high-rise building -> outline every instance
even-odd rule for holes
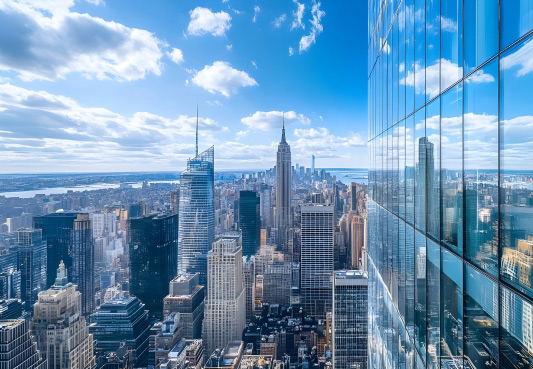
[[[254,316],[255,298],[255,278],[256,274],[255,263],[255,256],[243,256],[243,282],[245,293],[246,319],[247,323],[248,322],[252,321]]]
[[[268,185],[264,183],[261,183],[260,188],[260,214],[262,226],[264,228],[271,227],[273,226],[272,215],[272,186]]]
[[[333,364],[334,368],[345,369],[351,369],[355,368],[362,369],[367,369],[368,329],[368,278],[366,272],[353,270],[334,271],[334,280],[332,318],[332,342]]]
[[[92,314],[92,322],[88,329],[96,340],[95,351],[98,356],[106,355],[113,352],[117,352],[121,347],[131,347],[134,367],[142,367],[147,365],[149,345],[150,325],[148,310],[145,310],[145,306],[137,297],[129,296],[124,293],[122,293],[103,304]]]
[[[73,228],[71,236],[71,257],[72,267],[69,269],[70,273],[70,281],[78,286],[81,296],[81,310],[83,315],[87,317],[94,311],[95,307],[94,263],[94,242],[92,236],[92,228],[91,221],[88,214],[78,214],[73,224]]]
[[[187,169],[180,173],[179,223],[178,274],[191,273],[200,273],[200,284],[207,287],[207,256],[215,237],[214,183],[214,146],[187,161]]]
[[[15,241],[18,255],[18,268],[21,274],[21,299],[24,303],[25,311],[31,311],[33,304],[37,301],[39,292],[46,289],[46,278],[47,256],[46,241],[43,240],[41,230],[22,229],[15,232],[16,237]]]
[[[220,349],[226,346],[229,342],[241,339],[246,320],[245,293],[243,280],[241,237],[239,233],[225,235],[217,239],[208,255],[208,283],[210,287],[207,292],[203,336],[207,349],[207,354],[211,354],[216,348]]]
[[[292,222],[291,202],[292,196],[292,177],[291,156],[290,145],[286,142],[284,122],[283,124],[281,141],[278,145],[276,167],[276,201],[275,218],[276,226],[278,230],[277,241],[278,248],[284,252],[288,252],[288,232]]]
[[[526,61],[533,59],[533,22],[523,16],[531,13],[531,3],[493,0],[477,1],[444,0],[404,1],[371,0],[369,4],[369,73],[368,77],[369,119],[368,269],[369,281],[369,367],[378,368],[524,368],[533,367],[533,290],[531,282],[533,248],[526,243],[533,233],[533,220],[531,188],[521,184],[531,182],[531,130],[533,74]]]
[[[128,219],[129,231],[130,279],[130,292],[141,300],[149,311],[151,315],[159,318],[163,318],[163,298],[167,295],[170,281],[176,276],[177,266],[178,215],[160,215],[152,214],[152,215]]]
[[[300,292],[302,305],[306,314],[318,319],[320,318],[325,319],[327,312],[331,312],[334,262],[334,207],[322,205],[306,205],[301,207],[301,259],[300,263],[301,273],[301,287]]]
[[[261,227],[260,210],[260,198],[256,191],[240,191],[239,196],[239,227],[242,233],[242,240],[243,256],[252,256],[256,254],[260,246],[260,231]]]
[[[166,316],[173,312],[179,313],[180,317],[179,325],[182,329],[182,336],[187,339],[197,339],[201,338],[202,330],[202,325],[204,317],[205,293],[205,287],[199,284],[199,273],[194,274],[188,274],[180,275],[170,281],[169,294],[163,300],[163,314]]]
[[[366,220],[361,216],[354,216],[351,220],[350,230],[351,234],[350,240],[351,242],[350,248],[351,262],[351,267],[360,270],[364,270],[366,255],[363,254],[364,250],[365,242],[364,232]]]
[[[34,306],[34,313],[31,323],[31,332],[37,342],[37,346],[42,355],[48,362],[48,368],[67,368],[92,369],[95,365],[94,346],[93,337],[89,330],[85,319],[81,313],[82,298],[75,285],[68,281],[68,274],[64,264],[60,263],[57,272],[57,276],[54,284],[50,289],[40,292],[38,296],[38,301]]]
[[[14,320],[0,320],[0,345],[1,349],[0,362],[0,368],[33,369],[45,369],[49,368],[45,359],[42,358],[36,344],[32,339],[30,335],[29,322],[23,319],[18,319]]]
[[[16,248],[12,247],[6,247],[4,248],[0,248],[0,299],[21,299],[21,273],[18,269],[18,257]]]
[[[33,229],[42,229],[42,237],[47,241],[47,277],[46,284],[47,288],[53,285],[56,277],[56,269],[60,262],[63,261],[67,269],[71,270],[72,266],[71,245],[71,239],[74,221],[78,215],[74,213],[54,213],[43,216],[33,217]]]
[[[292,273],[292,262],[275,262],[273,263],[265,264],[263,272],[263,296],[261,302],[271,304],[279,304],[285,306],[290,306]]]
[[[23,305],[21,300],[15,299],[0,299],[0,320],[17,319],[23,317]]]
[[[313,177],[315,173],[315,155],[312,155],[311,170]]]

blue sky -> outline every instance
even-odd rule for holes
[[[74,0],[0,1],[0,111],[0,149],[4,158],[0,172],[180,170],[194,151],[194,128],[197,102],[200,110],[200,150],[215,144],[216,169],[267,168],[273,166],[284,111],[288,138],[292,148],[293,162],[308,166],[313,153],[317,158],[317,167],[367,167],[367,107],[367,24],[366,1],[340,0],[327,2],[282,0],[152,1]]]

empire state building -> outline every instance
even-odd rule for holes
[[[277,244],[279,249],[285,252],[288,252],[288,231],[291,226],[291,206],[292,176],[291,157],[290,146],[286,141],[284,123],[283,121],[282,135],[281,140],[278,146],[276,170],[276,206],[275,211],[276,219],[276,224],[278,231],[278,240]]]

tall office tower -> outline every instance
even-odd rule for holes
[[[260,246],[260,231],[261,227],[260,214],[260,199],[256,191],[240,191],[239,196],[239,227],[242,233],[242,240],[243,256],[252,256],[256,254]]]
[[[25,311],[31,311],[33,304],[37,301],[39,292],[46,289],[46,278],[47,256],[46,241],[43,240],[41,230],[22,229],[16,232],[15,237],[15,241],[18,257],[18,269],[21,274],[21,299],[24,303]]]
[[[264,183],[261,183],[260,188],[260,214],[262,226],[264,228],[273,227],[272,214],[272,205],[271,201],[272,187]]]
[[[150,330],[150,321],[148,310],[145,310],[145,306],[137,297],[129,296],[125,293],[121,293],[100,306],[92,315],[92,322],[89,329],[96,342],[95,351],[98,356],[106,355],[113,352],[117,352],[121,347],[132,347],[133,367],[142,367],[147,365]]]
[[[311,168],[312,175],[314,175],[315,171],[315,155],[312,155],[312,159]]]
[[[246,322],[252,321],[254,317],[255,297],[255,278],[256,274],[255,265],[255,256],[243,256],[243,282],[245,293]]]
[[[242,332],[245,326],[246,320],[245,293],[243,283],[242,254],[241,238],[240,234],[229,234],[218,238],[213,244],[213,248],[208,255],[208,283],[210,287],[207,292],[207,297],[205,307],[205,315],[203,331],[203,336],[207,349],[207,354],[210,355],[216,348],[221,349],[231,341],[241,340]]]
[[[7,247],[5,248],[0,248],[0,299],[21,299],[21,273],[18,269],[18,257],[16,249],[12,247]]]
[[[91,221],[88,214],[78,214],[73,224],[73,228],[71,236],[71,259],[72,265],[70,269],[70,281],[78,286],[81,296],[81,310],[83,315],[87,317],[94,311],[95,305],[94,264],[94,242],[92,236],[92,230]]]
[[[130,280],[130,292],[137,297],[145,304],[151,315],[159,318],[163,318],[163,307],[162,300],[167,295],[170,281],[176,276],[177,266],[178,215],[153,215],[129,219]]]
[[[305,313],[317,319],[325,319],[327,311],[331,313],[334,261],[334,207],[322,205],[305,205],[301,207],[301,260],[300,264],[301,272],[301,300]]]
[[[170,191],[170,209],[171,213],[178,213],[179,211],[179,199],[180,193],[179,188],[176,190]]]
[[[292,271],[292,262],[277,262],[264,265],[263,278],[263,297],[261,301],[262,303],[275,304],[279,304],[285,306],[290,306]]]
[[[278,230],[277,245],[280,250],[287,252],[288,250],[288,232],[292,223],[291,218],[292,179],[291,156],[290,145],[286,141],[284,123],[283,124],[281,141],[278,146],[276,168],[276,204],[275,215],[276,226]]]
[[[88,214],[92,222],[92,226],[93,238],[97,238],[105,236],[116,232],[116,220],[117,216],[113,211],[108,213],[94,213]]]
[[[92,369],[95,365],[95,357],[93,351],[94,346],[92,333],[90,334],[85,318],[81,314],[81,307],[82,299],[80,293],[72,283],[68,282],[68,274],[64,264],[60,262],[54,285],[49,289],[39,293],[38,301],[34,306],[34,315],[31,322],[31,332],[37,342],[38,348],[42,355],[48,362],[48,368],[69,368]]]
[[[31,338],[29,328],[29,321],[21,319],[14,320],[0,320],[0,345],[1,349],[0,362],[0,368],[33,369],[45,369],[49,368],[45,359],[42,358],[36,344]]]
[[[354,216],[351,220],[351,246],[350,250],[351,258],[351,267],[360,270],[364,270],[363,265],[366,265],[364,261],[366,257],[363,255],[363,251],[365,244],[365,238],[364,234],[365,230],[365,224],[366,222],[364,218],[360,216]]]
[[[349,200],[350,200],[349,206],[350,204],[350,208],[349,210],[357,213],[358,209],[357,208],[357,197],[358,187],[357,183],[353,182],[352,181],[349,187],[350,196]]]
[[[5,320],[22,318],[23,314],[23,305],[20,299],[0,299],[0,320]]]
[[[42,237],[47,241],[47,277],[46,284],[47,288],[53,285],[56,277],[56,268],[62,260],[69,271],[72,267],[71,246],[71,239],[74,221],[78,215],[74,213],[54,213],[43,216],[33,217],[33,229],[42,229]]]
[[[366,369],[368,357],[367,353],[368,345],[368,277],[366,272],[349,270],[334,271],[333,309],[332,320],[333,367],[337,369],[349,369],[353,368]]]
[[[191,274],[180,275],[170,281],[169,294],[163,300],[163,313],[165,317],[172,312],[176,312],[180,314],[180,325],[183,337],[187,339],[197,339],[201,338],[202,330],[202,325],[204,317],[205,293],[205,287],[199,284],[199,273]]]
[[[214,240],[215,230],[214,189],[214,146],[187,161],[187,169],[180,173],[179,221],[178,274],[191,273],[200,273],[200,284],[207,287],[207,255]]]
[[[376,369],[393,367],[418,368],[533,368],[533,290],[531,283],[532,248],[526,244],[533,233],[531,189],[519,184],[531,182],[531,131],[533,74],[524,61],[533,59],[533,23],[522,16],[530,13],[531,2],[434,0],[396,2],[373,0],[369,2],[369,151],[370,155],[368,217],[369,329],[369,366]]]

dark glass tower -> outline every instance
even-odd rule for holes
[[[162,318],[163,306],[163,298],[168,294],[170,281],[176,276],[177,261],[178,215],[154,215],[129,219],[129,232],[130,274],[131,279],[130,292],[141,300],[146,306],[152,316]]]
[[[260,231],[261,227],[260,210],[260,198],[256,191],[240,191],[239,208],[239,224],[242,234],[242,238],[243,256],[251,256],[256,254],[260,246]]]
[[[214,241],[215,231],[214,188],[214,146],[187,161],[187,169],[180,173],[179,224],[178,259],[179,263],[178,274],[193,273],[200,273],[200,284],[206,286],[207,282],[207,254],[211,248]]]

